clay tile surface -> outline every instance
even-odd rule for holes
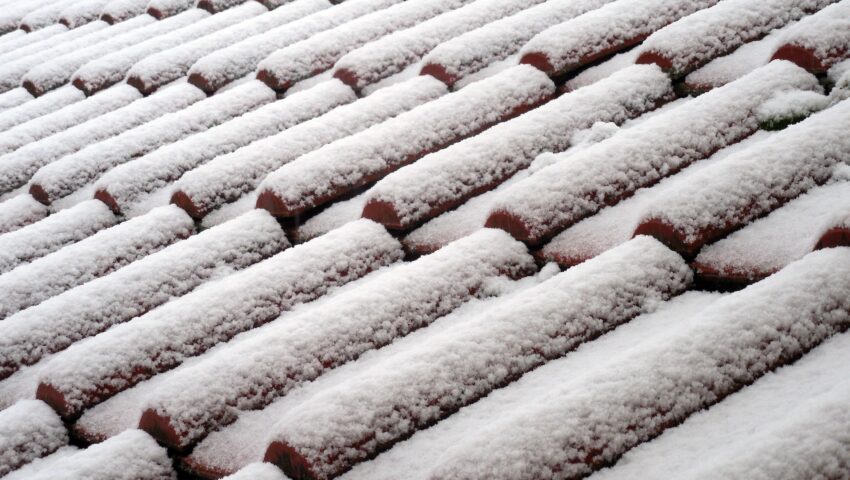
[[[850,32],[849,0],[0,0],[0,480],[422,480],[813,479],[850,480]]]

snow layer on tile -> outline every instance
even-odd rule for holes
[[[33,99],[34,97],[22,87],[19,87],[0,93],[0,107],[4,110],[18,106]]]
[[[258,35],[271,29],[291,22],[331,6],[329,0],[298,0],[219,30],[191,40],[187,39],[172,47],[159,53],[153,54],[137,62],[126,73],[131,82],[142,90],[148,92],[186,75],[190,68],[197,60],[222,48],[227,47],[253,35]],[[234,10],[249,8],[254,2],[250,2]],[[108,61],[106,57],[100,61],[104,64]]]
[[[113,325],[127,321],[171,300],[187,293],[206,281],[227,275],[277,253],[289,245],[276,221],[263,212],[256,211],[174,244],[118,270],[55,297],[6,319],[0,326],[3,332],[0,348],[4,376],[23,365],[33,364],[50,353],[60,351],[76,341],[99,333]],[[142,223],[165,213],[191,225],[191,221],[178,207],[168,206],[153,211],[140,218]]]
[[[65,54],[85,47],[94,43],[101,42],[119,33],[131,30],[154,22],[156,20],[149,16],[140,16],[111,27],[104,21],[95,21],[75,29],[71,29],[67,31],[27,45],[2,55],[0,59],[5,67],[0,72],[0,91],[7,91],[20,85],[22,77],[32,68],[42,63]]]
[[[561,74],[580,68],[581,66],[638,43],[654,32],[680,19],[700,10],[713,6],[719,0],[619,0],[549,28],[538,34],[522,47],[520,54],[523,58],[522,62],[537,65],[549,74]]]
[[[258,64],[259,76],[273,88],[284,90],[296,82],[331,68],[335,62],[348,52],[369,42],[378,39],[398,30],[408,28],[443,13],[457,8],[473,0],[420,0],[416,2],[404,2],[350,21],[335,28],[314,35],[306,39],[274,52]]]
[[[106,206],[92,199],[52,215],[40,221],[4,235],[0,235],[0,274],[7,272],[21,264],[37,259],[71,244],[84,239],[103,229],[115,225],[118,220]]]
[[[288,479],[279,468],[269,463],[253,463],[246,466],[234,474],[223,477],[223,480],[286,480]]]
[[[157,444],[155,440],[141,430],[128,430],[104,442],[93,445],[72,455],[33,475],[29,480],[173,480],[177,478],[166,450]]]
[[[83,1],[78,1],[69,5],[60,12],[59,18],[58,22],[71,28],[75,28],[98,19],[103,8],[110,0],[85,0]]]
[[[564,392],[564,384],[578,385],[602,371],[617,358],[641,345],[658,341],[673,331],[690,325],[695,314],[720,298],[719,294],[699,292],[687,292],[661,304],[653,312],[641,315],[594,340],[583,344],[563,358],[554,360],[526,374],[515,382],[494,392],[472,405],[466,407],[429,429],[418,431],[409,440],[399,443],[372,461],[360,464],[340,478],[346,480],[391,480],[397,478],[420,480],[427,479],[440,464],[444,456],[452,454],[445,446],[459,444],[475,432],[483,430],[496,419],[511,415],[517,409],[551,395],[555,387]],[[205,444],[198,447],[198,454],[205,453]],[[494,305],[491,310],[498,311],[498,306]]]
[[[336,27],[366,14],[380,10],[397,3],[402,0],[349,0],[331,8],[315,13],[297,21],[274,28],[261,34],[252,36],[229,47],[223,48],[200,59],[189,70],[189,80],[208,92],[213,92],[227,84],[253,71],[260,61],[273,52],[308,38],[320,32]]]
[[[775,96],[761,105],[756,112],[757,117],[763,128],[784,127],[786,123],[799,121],[814,113],[827,108],[833,102],[830,97],[814,91],[789,91]]]
[[[620,123],[655,107],[671,96],[670,82],[659,68],[647,66],[633,66],[591,86],[567,94],[517,118],[497,125],[480,134],[425,157],[414,164],[387,176],[372,189],[364,214],[370,216],[370,204],[388,204],[392,210],[390,215],[376,209],[375,216],[393,228],[406,228],[434,217],[455,206],[474,195],[493,188],[520,170],[528,166],[537,155],[545,151],[563,151],[568,147],[571,133],[577,130],[587,128],[597,121],[608,121]]]
[[[766,460],[777,453],[788,454],[792,449],[772,449],[774,453],[766,452],[763,446],[773,447],[771,437],[775,437],[788,427],[812,420],[811,416],[822,413],[813,407],[836,398],[848,399],[846,381],[850,359],[850,335],[841,334],[825,342],[796,363],[765,375],[751,386],[731,396],[704,412],[694,414],[680,426],[669,430],[655,440],[639,446],[627,453],[614,467],[600,472],[591,477],[595,480],[613,480],[639,477],[646,480],[676,478],[692,480],[698,478],[715,478],[703,471],[706,467],[715,468],[738,462],[756,452],[762,453],[760,464],[749,474],[727,476],[721,478],[787,478],[780,476],[761,477],[752,475],[766,472],[770,465],[782,466],[791,479],[796,471],[788,465],[788,458]],[[829,430],[822,427],[797,430],[794,434],[780,436],[807,447],[811,458],[823,458],[825,451],[817,448],[815,444],[800,441]],[[813,471],[812,475],[798,478],[819,478]],[[837,423],[846,429],[846,423]],[[820,478],[841,478],[826,476]]]
[[[4,54],[25,46],[58,34],[63,33],[68,31],[68,27],[60,24],[57,24],[29,33],[19,29],[8,33],[0,37],[0,54]]]
[[[395,340],[389,345],[366,352],[356,360],[335,368],[324,373],[315,380],[296,388],[261,410],[245,411],[238,412],[239,417],[235,423],[215,432],[195,447],[192,454],[183,464],[190,470],[200,467],[225,474],[235,471],[250,463],[262,460],[267,446],[267,429],[294,407],[310,401],[312,397],[356,374],[384,361],[396,354],[429,342],[446,331],[485,311],[496,311],[500,305],[506,305],[540,283],[547,280],[560,271],[553,263],[541,269],[536,275],[513,280],[504,277],[494,278],[486,283],[482,294],[465,302],[450,313],[435,320],[426,328],[421,328]],[[344,288],[360,288],[383,275],[390,275],[393,269],[360,282],[364,285],[353,285]],[[112,405],[111,409],[116,412],[121,405]],[[257,331],[255,335],[262,335],[262,331]],[[343,295],[342,289],[337,295]]]
[[[824,8],[836,0],[762,0],[755,4],[748,0],[726,0],[712,7],[689,16],[655,33],[639,47],[641,53],[638,62],[656,62],[675,77],[681,77],[704,65],[709,61],[719,56],[724,55],[751,41],[760,39],[776,28],[780,28],[805,16]]]
[[[0,276],[0,288],[4,293],[0,303],[0,318],[5,318],[12,314],[93,279],[106,274],[192,234],[195,227],[186,215],[172,208],[166,208],[153,211],[147,215],[101,231],[84,240],[61,249]]]
[[[539,32],[611,2],[613,0],[578,0],[569,2],[551,1],[531,7],[509,17],[498,20],[442,43],[423,58],[423,73],[439,73],[439,78],[451,85],[460,79],[508,57],[518,52],[522,46]]]
[[[276,99],[275,93],[261,82],[256,81],[208,98],[201,90],[189,84],[183,84],[158,92],[152,96],[180,96],[179,102],[189,105],[181,110],[166,114],[147,123],[96,144],[92,145],[43,167],[33,177],[30,183],[40,189],[45,197],[36,197],[48,203],[65,196],[93,181],[109,169],[155,150],[160,147],[188,137],[230,120]]]
[[[631,239],[645,210],[651,206],[657,199],[662,198],[676,184],[689,182],[696,173],[723,160],[734,153],[744,150],[770,136],[769,132],[760,131],[745,139],[722,149],[707,159],[693,163],[674,175],[662,179],[651,187],[638,189],[632,196],[623,200],[612,206],[604,208],[597,213],[582,220],[563,231],[542,247],[540,253],[543,258],[557,262],[562,265],[569,266],[582,262]],[[569,156],[562,160],[569,161]]]
[[[5,131],[15,126],[53,112],[66,106],[80,101],[86,97],[83,93],[72,87],[68,86],[63,88],[58,89],[48,94],[25,103],[19,106],[0,112],[0,131]]]
[[[59,449],[53,453],[43,458],[36,459],[31,462],[1,478],[4,480],[29,480],[31,476],[43,470],[52,468],[64,459],[80,451],[77,447],[70,446],[66,446]]]
[[[503,192],[493,208],[488,224],[504,228],[523,240],[538,243],[605,207],[631,195],[638,188],[647,186],[695,161],[708,157],[716,151],[753,133],[759,125],[753,110],[780,91],[820,88],[815,78],[800,68],[787,62],[777,62],[764,67],[733,83],[703,95],[679,107],[650,119],[570,158],[541,170]],[[604,85],[602,80],[588,88]]]
[[[816,114],[737,154],[726,161],[703,171],[689,183],[672,190],[645,212],[637,232],[645,226],[651,230],[654,222],[665,226],[662,238],[695,255],[703,245],[743,226],[829,179],[835,167],[850,157],[850,141],[844,133],[846,128],[850,128],[850,102],[845,101]]]
[[[119,34],[117,32],[107,35],[90,35],[83,38],[85,45],[68,51],[60,56],[40,62],[21,77],[22,85],[36,96],[70,82],[75,71],[89,62],[127,47],[139,44],[145,41],[202,21],[210,15],[202,9],[192,9],[167,19],[150,22],[145,21],[144,25]],[[106,28],[102,32],[107,34],[132,21],[127,21]],[[149,15],[136,18],[151,19]],[[98,36],[98,41],[91,41]]]
[[[704,248],[696,258],[697,270],[723,275],[747,277],[755,279],[774,273],[793,261],[811,252],[823,233],[841,220],[850,215],[850,182],[841,182],[814,188],[763,218],[757,220],[727,237]]]
[[[324,479],[332,478],[418,430],[436,422],[550,360],[560,357],[584,342],[592,339],[640,314],[654,310],[658,304],[687,288],[693,275],[683,259],[653,239],[641,237],[540,284],[512,303],[501,307],[498,312],[487,312],[417,348],[409,349],[315,397],[309,403],[290,411],[270,429],[272,444],[266,458],[273,454],[275,442],[280,442],[296,452],[313,478]]]
[[[64,9],[78,2],[78,0],[57,0],[33,9],[21,18],[19,28],[29,32],[43,28],[55,23],[59,20],[61,14]]]
[[[144,14],[150,0],[112,0],[103,7],[100,18],[111,24],[116,24],[136,16]]]
[[[213,13],[218,13],[242,4],[247,0],[199,0],[196,5],[198,8],[202,8]],[[271,3],[264,0],[262,3],[266,4]]]
[[[348,53],[338,60],[334,66],[335,75],[358,90],[401,71],[417,62],[437,45],[459,35],[520,11],[545,0],[478,0],[472,3],[437,16],[410,28],[394,32]]]
[[[634,48],[629,51],[617,54],[601,63],[582,70],[579,74],[569,80],[565,84],[565,88],[569,91],[575,90],[590,85],[607,77],[616,72],[626,68],[634,64],[638,54],[638,50]]]
[[[0,412],[0,476],[3,476],[38,458],[44,457],[54,452],[68,443],[68,434],[62,421],[48,405],[40,401],[34,400],[21,400],[11,407]]]
[[[157,118],[167,113],[178,111],[199,100],[204,95],[190,85],[184,84],[165,89],[156,95],[140,99],[104,114],[31,143],[0,157],[0,192],[7,192],[26,184],[40,168],[65,156],[73,154],[91,144],[95,144]]]
[[[758,68],[770,62],[773,54],[780,45],[781,37],[797,22],[791,22],[790,24],[774,30],[764,37],[758,40],[748,42],[727,55],[715,58],[700,68],[688,74],[685,78],[685,83],[689,88],[698,92],[705,91],[724,85],[740,78]],[[640,53],[640,49],[635,49],[636,53]]]
[[[365,220],[347,226],[315,240],[292,248],[242,271],[210,283],[131,322],[116,326],[87,342],[72,346],[50,361],[42,377],[42,385],[46,384],[62,394],[65,403],[64,414],[71,415],[160,372],[176,367],[186,359],[195,356],[243,331],[260,326],[296,305],[315,299],[332,289],[356,279],[401,257],[400,245],[380,226]]]
[[[249,145],[229,154],[221,156],[184,175],[175,185],[176,196],[181,195],[191,201],[190,212],[199,219],[212,209],[236,200],[257,187],[266,175],[304,154],[338,139],[355,133],[446,94],[445,86],[432,78],[417,77],[401,84],[386,88],[370,96],[337,108],[321,116]]]
[[[361,218],[361,214],[366,202],[367,194],[365,192],[350,199],[336,202],[301,224],[293,234],[293,240],[297,242],[303,242],[320,236],[332,230],[340,227],[351,221]],[[205,221],[215,216],[218,210],[205,217]]]
[[[146,36],[144,41],[127,44],[126,47],[117,49],[84,64],[70,77],[74,85],[89,95],[123,80],[136,63],[165,50],[182,45],[269,11],[259,3],[254,1],[249,1],[237,7],[205,18],[198,18],[178,29],[162,34]],[[130,77],[127,82],[146,93],[152,91],[144,89]],[[177,74],[172,80],[181,77]]]
[[[269,209],[278,216],[294,216],[338,198],[430,153],[482,131],[499,122],[547,101],[555,93],[555,86],[544,73],[529,66],[519,66],[476,83],[460,91],[443,96],[358,133],[336,141],[299,158],[268,175],[259,188],[261,195],[273,195],[283,206]]]
[[[47,207],[36,200],[28,194],[21,194],[8,199],[0,203],[0,234],[11,232],[25,226],[36,222],[46,217],[49,213]]]
[[[827,7],[797,23],[794,27],[785,32],[779,43],[784,47],[795,47],[811,54],[818,65],[806,65],[805,68],[814,68],[818,70],[825,70],[837,62],[847,57],[850,43],[850,2],[843,0]],[[777,55],[782,51],[782,47],[777,50]]]
[[[191,8],[196,4],[196,0],[150,0],[147,6],[147,10],[148,14],[152,15],[158,19],[163,19],[178,14]]]
[[[6,154],[23,146],[101,115],[115,110],[141,98],[141,94],[133,88],[127,85],[118,85],[97,95],[89,97],[82,96],[83,99],[17,125],[0,133],[0,154]],[[69,91],[76,91],[79,95],[83,94],[71,86],[62,88],[27,103],[50,102],[56,94],[64,95]],[[18,110],[19,107],[2,112],[4,116],[6,112]]]
[[[556,478],[580,478],[615,460],[636,445],[659,435],[667,426],[674,425],[754,381],[769,371],[795,359],[832,335],[850,327],[850,278],[845,274],[850,265],[850,249],[843,248],[812,253],[773,276],[746,289],[719,300],[701,312],[686,330],[675,332],[663,340],[640,346],[576,388],[553,388],[476,431],[452,448],[433,473],[434,478]]]
[[[12,4],[3,5],[3,11],[0,15],[0,32],[6,33],[18,28],[21,19],[30,12],[36,9],[49,4],[53,0],[33,0],[35,1],[19,2]]]
[[[199,440],[216,427],[233,421],[239,410],[261,408],[298,385],[314,379],[327,370],[355,359],[368,350],[381,347],[412,331],[426,326],[484,290],[487,284],[502,275],[517,277],[532,271],[533,263],[524,246],[495,230],[485,230],[453,244],[434,254],[369,277],[359,288],[353,288],[311,308],[282,317],[253,336],[221,350],[215,355],[184,370],[156,389],[148,399],[149,409],[169,421],[179,436],[179,446],[189,445]],[[336,230],[305,245],[335,234]],[[341,228],[346,229],[362,220]]]

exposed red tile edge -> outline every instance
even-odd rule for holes
[[[149,7],[145,10],[147,14],[152,16],[158,20],[161,20],[167,16],[164,13],[158,9],[154,7]]]
[[[524,55],[520,60],[520,64],[528,64],[535,67],[551,76],[561,76],[579,69],[585,66],[637,45],[648,37],[648,34],[642,34],[626,40],[621,41],[604,49],[590,53],[579,58],[576,63],[569,64],[562,68],[556,70],[551,64],[546,54],[542,52],[531,52]]]
[[[178,451],[182,450],[180,436],[172,425],[170,417],[163,416],[152,409],[147,409],[143,412],[139,422],[138,427],[148,433],[160,443],[173,450]]]
[[[197,460],[190,456],[185,457],[178,457],[176,465],[179,470],[194,478],[195,477],[207,480],[218,480],[236,472],[236,470],[229,470],[213,467],[205,464]]]
[[[357,75],[351,70],[342,68],[335,71],[333,77],[338,79],[359,93],[357,86],[359,79]]]
[[[86,429],[77,423],[73,423],[68,427],[71,437],[81,444],[90,445],[103,442],[109,438],[110,436],[90,431]]]
[[[100,17],[100,21],[101,20],[111,25],[112,25],[116,23],[116,19],[114,17],[107,13],[103,13]]]
[[[795,45],[785,44],[780,47],[773,55],[772,60],[787,60],[794,63],[810,72],[818,74],[826,73],[832,63],[830,59],[840,58],[844,57],[848,53],[846,50],[830,58],[821,58],[816,55],[814,51],[808,48]]]
[[[199,8],[207,11],[213,14],[217,13],[218,12],[215,7],[215,6],[211,1],[207,0],[199,0],[195,8]]]
[[[28,93],[35,97],[39,97],[45,93],[47,93],[39,88],[29,80],[24,80],[22,83],[22,87],[26,89]],[[22,25],[21,29],[29,33],[30,31],[25,29]]]
[[[156,91],[158,86],[146,85],[143,80],[136,76],[129,76],[126,81],[131,86],[137,89],[141,93],[146,96]]]
[[[835,227],[826,231],[821,237],[815,246],[813,250],[846,246],[850,246],[850,227]]]
[[[653,51],[647,51],[638,56],[635,63],[638,64],[655,64],[659,66],[664,71],[669,73],[672,69],[672,61],[658,53]]]
[[[188,76],[188,83],[192,84],[206,93],[210,95],[216,92],[217,88],[213,87],[210,83],[202,74],[197,73],[193,73]]]
[[[48,206],[51,204],[51,200],[47,192],[38,184],[32,184],[29,189],[30,195],[39,202],[43,204]]]
[[[281,92],[285,91],[292,86],[292,82],[278,79],[273,72],[265,69],[261,69],[257,74],[256,78],[264,83],[268,86],[276,91]],[[314,72],[314,74],[320,73],[322,72]]]
[[[206,215],[207,211],[196,205],[195,205],[190,197],[182,191],[179,190],[172,194],[170,202],[176,205],[188,213],[193,219],[198,220],[202,219]]]
[[[703,244],[713,237],[709,232],[701,232],[697,240],[687,242],[685,234],[679,231],[674,227],[660,219],[652,218],[640,223],[634,232],[634,236],[641,235],[647,235],[655,238],[684,257],[687,261],[694,258],[701,248]]]
[[[94,193],[94,198],[102,202],[108,206],[113,212],[117,214],[121,214],[121,210],[120,207],[114,198],[107,190],[103,189],[99,189]]]
[[[36,398],[45,402],[59,414],[64,419],[68,419],[70,416],[70,411],[69,406],[63,394],[51,385],[40,382],[36,390]]]
[[[274,441],[268,447],[264,457],[264,461],[275,464],[285,472],[287,476],[293,480],[318,480],[322,478],[315,474],[312,466],[307,459],[302,456],[298,451],[282,441]]]
[[[774,271],[751,270],[744,272],[727,269],[719,269],[707,264],[696,262],[691,263],[692,270],[695,272],[695,280],[700,286],[720,290],[736,290],[759,281],[777,272]]]
[[[102,89],[99,87],[92,88],[88,88],[84,82],[80,78],[76,78],[72,81],[72,85],[83,92],[87,97],[92,95],[97,92]]]
[[[443,65],[431,63],[428,63],[421,68],[420,75],[429,75],[441,81],[451,88],[459,79],[459,78],[453,75],[449,74]]]

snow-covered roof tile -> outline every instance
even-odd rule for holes
[[[115,24],[136,16],[144,14],[150,0],[110,0],[101,10],[100,19],[110,24]]]
[[[72,87],[68,86],[60,88],[40,97],[13,108],[0,112],[0,131],[7,132],[10,128],[20,124],[55,111],[84,99],[85,95]]]
[[[815,248],[819,249],[824,248],[828,248],[842,246],[850,246],[850,216],[840,220],[824,232],[818,241]]]
[[[194,0],[150,0],[145,11],[150,15],[160,20],[178,14],[191,8],[195,5],[196,1]]]
[[[49,214],[47,207],[42,204],[29,195],[17,195],[4,201],[0,202],[0,233],[8,233],[30,224],[37,222]]]
[[[824,73],[834,64],[850,55],[850,4],[849,0],[842,0],[802,20],[786,32],[779,41],[780,46],[773,55],[773,59],[784,59],[792,61],[814,73]]]
[[[72,3],[59,13],[59,23],[65,25],[70,28],[75,28],[98,19],[102,10],[110,0],[85,0]]]
[[[19,28],[28,32],[34,31],[45,27],[55,23],[59,20],[62,13],[67,7],[74,5],[76,0],[55,0],[34,9],[25,14],[21,19],[19,24]]]
[[[0,412],[0,460],[0,475],[5,475],[34,460],[49,455],[67,444],[69,439],[68,433],[60,419],[50,407],[41,401],[33,400],[24,400],[7,409]]]

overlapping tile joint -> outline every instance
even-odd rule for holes
[[[316,479],[850,479],[850,37],[849,0],[0,0],[0,479]]]

